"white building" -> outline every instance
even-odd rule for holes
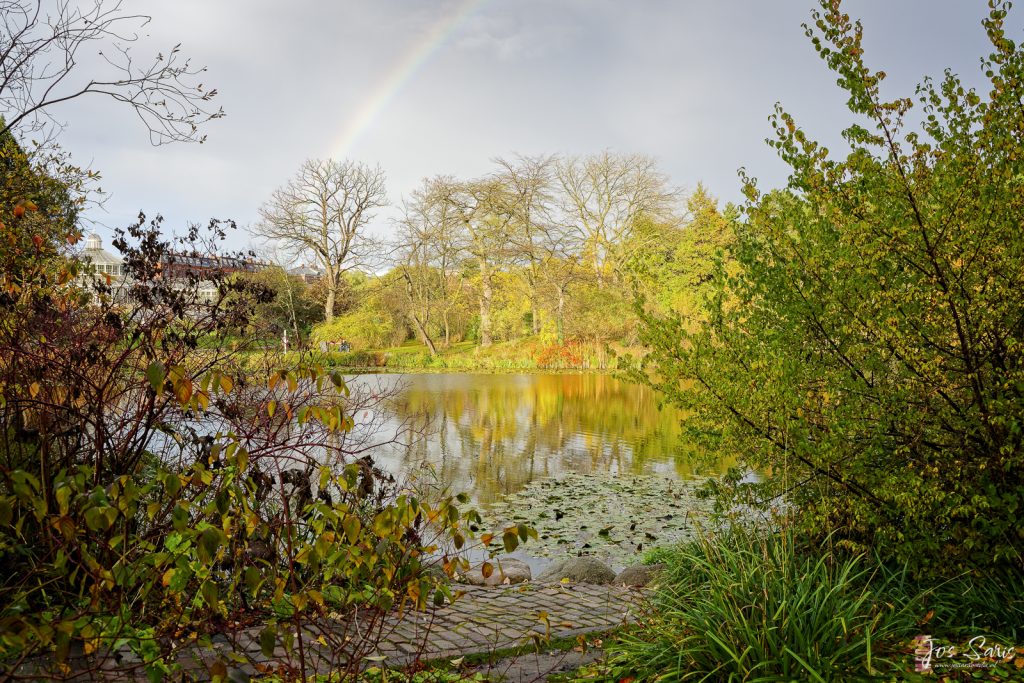
[[[87,264],[87,270],[84,281],[88,284],[98,285],[106,283],[110,286],[112,295],[115,301],[121,301],[125,299],[126,290],[130,283],[126,274],[121,257],[111,253],[102,248],[102,239],[96,233],[90,233],[86,239],[85,247],[80,257]]]

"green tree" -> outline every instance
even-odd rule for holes
[[[678,315],[660,318],[642,310],[645,340],[652,349],[640,373],[675,401],[694,411],[694,432],[719,449],[740,454],[746,464],[763,472],[762,484],[732,483],[731,494],[757,493],[766,506],[783,499],[810,540],[827,538],[853,551],[876,551],[921,573],[951,573],[970,568],[1022,567],[1024,483],[1024,304],[1019,293],[1024,264],[1024,135],[1024,52],[1007,37],[1004,27],[1010,3],[995,1],[983,23],[994,52],[982,61],[989,92],[977,93],[948,70],[939,81],[925,80],[917,91],[921,125],[910,127],[913,98],[884,99],[879,88],[886,74],[870,70],[864,60],[861,25],[842,12],[839,1],[823,1],[806,33],[845,91],[856,121],[843,132],[851,152],[839,159],[809,137],[783,109],[776,108],[772,145],[792,170],[787,188],[763,194],[745,175],[745,219],[735,223],[737,273],[718,273],[717,295],[708,300],[709,324],[692,331]]]
[[[733,237],[731,222],[737,218],[737,208],[730,204],[720,211],[717,201],[701,183],[697,187],[687,198],[685,219],[678,222],[656,221],[646,216],[639,219],[634,229],[636,244],[628,247],[632,255],[629,265],[636,289],[646,297],[647,302],[662,312],[675,311],[695,325],[703,324],[707,302],[714,296],[716,275]]]

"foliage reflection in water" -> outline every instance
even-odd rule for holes
[[[605,474],[655,474],[677,478],[720,473],[731,463],[703,458],[685,443],[680,422],[684,414],[670,406],[660,407],[651,389],[599,374],[418,374],[363,376],[352,379],[353,384],[372,383],[383,392],[394,391],[384,425],[387,430],[418,421],[422,428],[406,432],[400,443],[383,445],[373,453],[377,463],[396,473],[417,478],[430,469],[438,483],[470,494],[481,504],[497,503],[535,480],[571,472]],[[366,414],[356,420],[378,417]]]

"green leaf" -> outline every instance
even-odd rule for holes
[[[213,607],[217,606],[219,599],[219,592],[216,583],[208,580],[203,583],[201,587],[201,593],[206,604]]]
[[[350,515],[343,520],[342,525],[347,539],[350,544],[355,545],[358,541],[361,528],[361,523],[358,517]]]
[[[181,503],[179,503],[174,506],[172,513],[172,522],[173,528],[177,531],[184,531],[189,528],[190,518],[187,508]]]
[[[255,594],[262,582],[263,578],[261,573],[257,568],[250,566],[245,569],[244,574],[244,581],[251,594]]]
[[[148,367],[146,371],[146,376],[152,389],[158,394],[162,393],[164,382],[166,377],[164,367],[162,363],[158,361],[153,361]]]
[[[113,508],[105,507],[92,507],[85,510],[84,515],[88,528],[94,531],[106,531],[111,525],[113,520],[111,520],[107,512]]]
[[[201,532],[197,540],[197,549],[200,560],[206,564],[210,564],[213,560],[223,540],[223,534],[219,529],[213,528],[207,528]]]
[[[273,656],[276,642],[276,627],[269,625],[259,632],[259,640],[261,651],[264,656],[269,658]]]

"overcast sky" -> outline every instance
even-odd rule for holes
[[[209,68],[204,82],[218,89],[227,118],[208,124],[206,144],[150,147],[145,131],[124,108],[108,101],[77,102],[53,113],[70,122],[62,142],[77,159],[101,172],[109,199],[93,219],[108,226],[125,225],[141,210],[164,215],[171,230],[212,217],[234,218],[243,227],[255,220],[259,205],[309,157],[347,157],[383,166],[392,202],[397,202],[425,177],[443,173],[469,178],[490,171],[492,157],[516,154],[585,153],[606,149],[654,155],[677,186],[690,189],[702,180],[722,200],[739,200],[738,167],[744,167],[767,188],[785,183],[786,169],[765,145],[773,103],[781,102],[810,134],[837,148],[838,132],[851,120],[843,108],[844,97],[801,29],[814,4],[809,0],[446,0],[180,0],[159,2],[138,0],[129,5],[154,17],[136,51],[152,53],[180,42],[184,53]],[[979,84],[978,59],[989,50],[980,24],[986,2],[961,0],[847,0],[847,11],[864,19],[868,64],[889,72],[888,92],[909,94],[922,76],[949,68]],[[386,211],[375,221],[378,232],[389,230]],[[1023,8],[1012,13],[1010,26],[1020,27]],[[232,242],[239,247],[249,243],[244,233]]]

